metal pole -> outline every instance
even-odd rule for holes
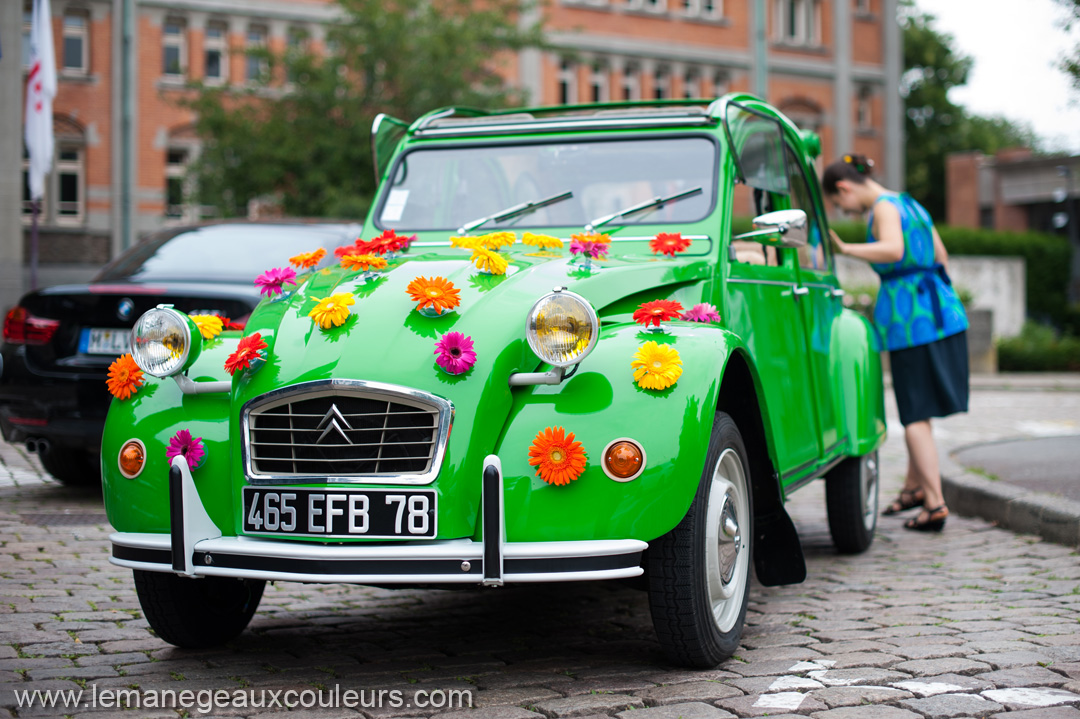
[[[33,291],[37,289],[38,251],[39,244],[38,237],[38,221],[41,200],[32,200],[32,224],[30,254],[30,290]]]
[[[754,39],[755,70],[754,85],[754,93],[763,100],[768,100],[767,38],[766,21],[766,0],[755,0],[754,13],[754,22],[755,26]]]
[[[134,110],[133,104],[134,90],[134,59],[133,55],[134,35],[133,29],[134,19],[134,0],[121,0],[122,7],[121,76],[121,175],[120,200],[121,248],[127,250],[132,244],[133,168],[132,142]]]
[[[1065,178],[1065,202],[1068,221],[1068,237],[1072,252],[1071,268],[1068,298],[1070,304],[1080,303],[1080,231],[1072,188],[1072,168],[1066,164],[1057,167],[1059,174]]]

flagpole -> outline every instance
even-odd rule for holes
[[[38,251],[38,219],[40,208],[40,200],[32,200],[32,225],[30,255],[30,290],[33,291],[37,289]]]

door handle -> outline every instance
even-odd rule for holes
[[[792,290],[793,295],[795,296],[796,300],[801,296],[808,295],[810,291],[808,287],[804,287],[793,285]]]
[[[830,291],[830,296],[833,298],[840,298],[844,297],[846,293],[843,289],[835,288]]]

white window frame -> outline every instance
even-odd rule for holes
[[[871,15],[871,4],[870,0],[855,0],[855,13],[861,15]]]
[[[779,44],[798,46],[819,46],[821,42],[821,0],[774,0],[775,38]],[[790,25],[794,17],[794,27]]]
[[[653,72],[653,99],[660,100],[665,100],[672,99],[672,76],[670,67],[663,65],[657,65]]]
[[[244,81],[249,84],[261,83],[268,83],[270,79],[268,62],[266,58],[255,58],[249,55],[245,55]],[[245,35],[245,52],[256,49],[262,50],[268,47],[269,33],[269,28],[265,25],[254,23],[248,26]],[[258,62],[258,77],[251,77],[252,62]],[[258,37],[253,40],[253,33],[258,33]]]
[[[641,99],[642,87],[641,78],[642,70],[640,66],[632,63],[627,63],[623,68],[621,73],[620,84],[621,95],[619,100],[633,101]]]
[[[181,18],[169,17],[162,23],[162,76],[169,78],[182,78],[186,77],[188,67],[187,42],[187,24]],[[179,72],[170,72],[165,61],[165,50],[170,47],[178,49]],[[178,34],[168,33],[167,28],[171,25],[178,27],[180,31]]]
[[[700,16],[705,19],[717,20],[724,17],[724,5],[723,0],[700,0]],[[707,3],[711,3],[712,7],[707,7]]]
[[[595,61],[592,65],[590,71],[589,89],[590,95],[590,101],[600,102],[605,103],[610,101],[610,69],[607,63],[602,61]]]
[[[701,96],[701,74],[699,69],[695,67],[689,67],[684,70],[682,79],[683,89],[682,95],[683,99],[692,99]]]
[[[642,9],[649,13],[658,14],[663,14],[667,12],[667,0],[643,0]]]
[[[229,79],[229,64],[230,66],[228,47],[229,27],[227,22],[220,20],[212,20],[207,22],[204,34],[204,49],[203,78],[205,83],[211,85],[226,84]],[[215,77],[207,74],[207,60],[210,52],[220,52],[220,59],[219,66],[221,75]],[[221,37],[213,37],[209,34],[212,29],[221,31]]]
[[[67,10],[63,16],[60,61],[61,59],[61,73],[68,75],[85,75],[89,73],[90,18],[89,12],[77,10]],[[75,38],[81,40],[81,51],[80,64],[76,66],[66,66],[66,42],[68,38]],[[68,18],[77,18],[81,21],[81,25],[69,25]]]
[[[566,105],[578,104],[579,100],[577,79],[578,67],[576,63],[566,58],[559,58],[559,69],[557,74],[558,94],[555,104]]]
[[[644,7],[644,0],[625,0],[625,8],[629,10],[642,10]]]
[[[731,79],[730,74],[727,70],[721,69],[714,70],[712,81],[714,95],[717,98],[721,97],[729,92]]]
[[[56,151],[56,159],[51,181],[54,201],[51,208],[55,224],[60,225],[75,226],[84,224],[86,215],[85,178],[85,146],[58,143]],[[75,203],[74,214],[61,214],[60,178],[61,174],[74,174],[76,178],[76,189],[77,197]],[[60,159],[63,152],[75,152],[77,157],[73,160]]]
[[[860,132],[869,132],[873,130],[873,92],[870,87],[864,86],[858,90],[856,98],[856,130]]]

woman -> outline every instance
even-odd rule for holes
[[[884,349],[889,351],[894,389],[909,456],[905,487],[883,514],[891,514],[917,507],[924,507],[918,516],[905,523],[905,528],[921,531],[942,531],[948,512],[941,488],[937,451],[929,419],[968,411],[969,375],[966,337],[967,317],[947,274],[948,254],[926,210],[910,196],[889,191],[871,177],[873,162],[864,156],[851,154],[826,168],[822,180],[824,195],[833,205],[852,215],[870,212],[866,244],[843,243],[833,231],[832,240],[837,252],[867,261],[882,278],[875,310],[875,324]]]

